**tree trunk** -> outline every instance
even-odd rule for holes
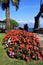
[[[10,11],[8,6],[6,9],[6,32],[10,31]]]

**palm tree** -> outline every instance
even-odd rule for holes
[[[7,33],[10,29],[10,8],[9,3],[10,5],[10,0],[0,0],[1,5],[3,10],[6,10],[6,27]],[[18,11],[19,5],[20,0],[11,0],[13,5],[16,7],[16,11],[17,9]]]

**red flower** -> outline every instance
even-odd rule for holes
[[[29,59],[28,57],[27,62],[30,62],[30,58]]]
[[[36,52],[36,55],[39,55],[39,52]]]
[[[12,58],[14,58],[13,54],[11,57]]]
[[[38,47],[34,46],[34,50],[37,50],[37,48]]]
[[[34,41],[33,40],[34,45],[36,45],[38,44]]]
[[[28,54],[31,54],[31,51],[29,49]]]
[[[37,58],[42,59],[43,53],[43,48],[41,47],[40,46],[40,41],[38,37],[37,39],[37,35],[33,34],[35,33],[24,31],[26,30],[12,30],[10,31],[6,34],[4,38],[4,42],[3,42],[5,46],[5,48],[8,48],[6,50],[11,58],[14,58],[14,53],[16,57],[17,54],[17,57],[24,59],[28,60],[27,61],[27,62],[31,62],[29,61],[33,58],[33,60],[34,58],[35,60],[37,55]],[[10,39],[12,40],[9,40]],[[8,42],[9,41],[11,42]],[[40,53],[39,54],[39,52],[40,52]],[[30,58],[31,56],[31,59]]]
[[[41,54],[43,55],[43,50],[41,50]]]

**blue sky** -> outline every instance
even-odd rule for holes
[[[20,3],[18,11],[17,12],[14,6],[13,7],[11,2],[10,4],[10,18],[14,19],[15,20],[20,23],[20,27],[21,26],[26,23],[30,26],[28,27],[34,27],[34,18],[38,13],[40,9],[40,0],[21,0]],[[0,9],[0,20],[2,20],[6,18],[5,12],[6,14],[6,12],[2,10],[1,6]],[[43,21],[42,23],[43,19],[41,17],[40,20],[40,27],[42,27],[43,25],[42,26]]]

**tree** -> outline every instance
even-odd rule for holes
[[[12,19],[10,19],[10,25],[11,29],[14,29],[14,27],[18,27],[19,23],[16,21]],[[7,19],[3,20],[6,24],[6,20]]]
[[[28,24],[25,24],[24,26],[24,30],[28,31]]]
[[[5,10],[6,10],[6,27],[7,33],[10,29],[10,8],[9,3],[10,5],[10,0],[0,0],[1,6],[2,4],[2,9]],[[19,6],[19,4],[20,0],[11,0],[13,5],[17,8],[15,9],[18,10]]]

